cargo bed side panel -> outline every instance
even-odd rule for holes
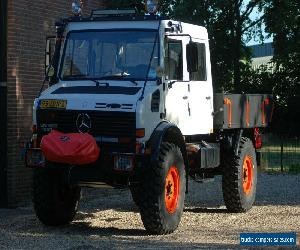
[[[272,95],[256,94],[216,94],[214,98],[215,115],[214,118],[214,129],[225,129],[246,128],[263,127],[267,127],[271,120],[273,109],[273,99]]]

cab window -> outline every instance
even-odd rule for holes
[[[182,42],[177,40],[167,40],[166,45],[165,58],[165,62],[166,76],[167,74],[169,80],[183,80],[183,63],[182,46]]]

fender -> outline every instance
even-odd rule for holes
[[[176,125],[166,121],[164,121],[159,124],[154,131],[146,145],[146,147],[151,149],[151,155],[150,160],[151,164],[155,162],[158,158],[161,143],[165,141],[166,142],[168,142],[173,143],[179,147],[182,153],[184,159],[184,163],[187,171],[189,166],[188,162],[187,153],[184,138],[180,130]]]
[[[189,173],[189,165],[186,148],[184,137],[181,132],[179,128],[176,125],[166,121],[164,121],[157,126],[146,145],[146,147],[151,149],[150,166],[154,166],[152,165],[157,161],[159,153],[161,143],[165,141],[166,142],[174,143],[175,145],[179,146],[183,156],[186,172],[186,193],[188,193]]]

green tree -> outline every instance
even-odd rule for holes
[[[115,8],[123,9],[121,8],[128,9],[136,9],[139,13],[143,13],[145,9],[144,2],[143,0],[126,0],[128,1],[120,0],[105,0],[105,6],[109,9],[117,9]]]
[[[265,10],[266,13],[265,17],[266,29],[273,37],[274,54],[274,58],[276,62],[283,63],[287,60],[289,60],[291,54],[300,53],[300,0],[269,0],[268,5]]]
[[[300,59],[300,0],[269,0],[265,10],[265,17],[266,29],[273,37],[274,56],[273,61],[275,65],[275,68],[272,80],[273,86],[273,92],[277,99],[278,113],[280,117],[278,124],[283,126],[285,131],[290,130],[288,131],[294,134],[298,132],[300,124],[299,118],[300,94],[300,75],[299,71]]]
[[[171,15],[180,20],[196,24],[205,26],[208,30],[210,36],[210,40],[212,60],[212,70],[216,89],[220,90],[222,87],[226,90],[240,92],[242,88],[241,84],[246,82],[242,80],[244,71],[249,69],[249,64],[243,62],[249,62],[251,55],[245,44],[253,37],[253,34],[261,34],[261,27],[263,18],[262,14],[253,19],[250,17],[253,12],[262,12],[265,5],[265,1],[255,0],[230,0],[226,1],[212,0],[205,0],[201,1],[193,0],[177,0],[173,6],[172,14]]]

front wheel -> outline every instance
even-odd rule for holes
[[[130,190],[133,202],[138,206],[139,206],[140,202],[140,187],[138,186],[133,186],[135,187],[130,187]]]
[[[186,178],[185,167],[183,157],[179,147],[169,143],[162,143],[156,165],[150,167],[142,180],[141,189],[139,193],[139,205],[142,221],[147,231],[152,234],[166,234],[174,232],[179,225],[183,211],[185,198]]]
[[[36,215],[41,222],[46,225],[51,226],[57,226],[64,225],[70,223],[74,219],[77,209],[81,191],[80,187],[69,187],[66,183],[64,177],[64,170],[56,169],[34,169],[33,190],[33,199],[34,207]]]
[[[248,138],[242,137],[240,141],[239,148],[237,156],[230,152],[223,156],[223,162],[222,162],[224,169],[223,168],[222,184],[224,202],[229,212],[245,212],[251,209],[255,200],[256,193],[257,177],[257,168],[256,155],[254,147],[252,141]]]

